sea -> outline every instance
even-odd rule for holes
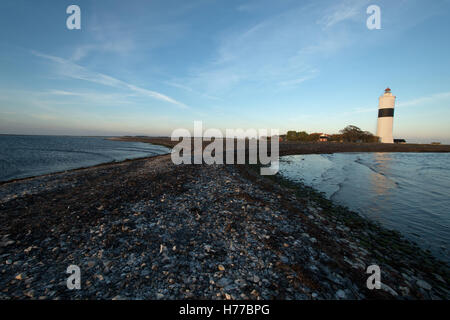
[[[104,163],[157,155],[169,153],[171,149],[161,146],[138,142],[128,142],[107,140],[107,137],[58,136],[16,135],[0,135],[0,181],[6,181],[19,178],[23,178],[73,169],[91,166]]]
[[[424,249],[428,249],[434,256],[450,264],[450,259],[448,250],[450,243],[450,153],[336,153],[332,154],[283,156],[280,160],[280,174],[291,181],[300,182],[321,192],[329,199],[389,228],[401,232],[406,238],[415,242]]]

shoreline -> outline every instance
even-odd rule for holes
[[[9,179],[11,180],[0,181],[0,187],[5,184],[24,181],[37,178],[50,177],[56,175],[65,174],[82,170],[98,168],[105,166],[124,163],[137,160],[142,160],[160,157],[168,155],[168,154],[163,154],[143,157],[139,157],[135,158],[122,160],[118,161],[112,161],[101,163],[95,165],[76,168],[60,171],[53,172],[49,173],[36,175],[27,177]]]
[[[0,224],[0,257],[6,261],[1,267],[0,299],[22,298],[41,299],[129,298],[138,299],[372,299],[449,299],[449,267],[394,232],[376,225],[371,221],[325,199],[315,190],[297,184],[298,190],[285,181],[259,176],[248,166],[173,165],[168,154],[105,164],[3,184],[2,188],[14,192],[14,186],[23,186],[26,191],[9,198],[2,189],[0,205],[3,217]],[[83,290],[76,292],[65,289],[65,268],[70,264],[79,264],[83,272]],[[364,269],[371,263],[379,264],[382,270],[383,290],[368,290],[365,286],[367,276]]]
[[[413,144],[409,144],[403,145],[399,144],[363,143],[338,143],[308,142],[280,142],[280,157],[290,155],[322,154],[341,153],[358,153],[389,152],[434,153],[445,153],[450,152],[450,145]],[[0,181],[0,187],[4,184],[60,174],[68,173],[80,170],[99,167],[106,165],[117,164],[130,161],[146,159],[163,156],[171,153],[165,154],[127,159],[119,161],[112,161],[101,163],[95,165],[82,167],[36,175],[20,178],[15,178],[3,181]],[[172,149],[178,142],[169,140],[171,138],[161,137],[157,138],[137,137],[131,137],[126,136],[122,137],[104,137],[105,140],[129,142],[139,142],[162,146]],[[203,148],[209,143],[204,142]]]
[[[346,143],[324,142],[297,142],[283,141],[279,143],[279,152],[280,156],[300,154],[321,154],[332,153],[355,152],[415,152],[419,153],[428,152],[432,152],[445,153],[450,152],[450,145],[413,144],[393,144],[371,143]],[[142,142],[165,146],[172,149],[179,141],[173,141],[169,138],[131,137],[114,137],[107,140],[137,142]],[[210,144],[204,141],[203,146]]]

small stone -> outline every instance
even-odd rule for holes
[[[217,286],[221,287],[225,287],[231,283],[231,280],[227,278],[224,277],[224,278],[219,279],[216,284],[217,284]]]
[[[164,298],[164,295],[160,293],[157,293],[156,296],[157,300],[160,300]]]
[[[337,291],[335,295],[338,299],[344,299],[346,298],[346,294],[345,291],[344,291],[340,289],[340,290]]]
[[[23,275],[22,274],[18,274],[15,278],[17,280],[22,280],[23,279]]]
[[[30,298],[34,298],[34,290],[29,290],[31,291],[24,292],[24,295]]]
[[[220,271],[225,271],[225,267],[223,265],[219,265],[218,268]]]
[[[445,284],[446,283],[444,279],[439,275],[437,274],[433,274],[436,279]]]
[[[24,250],[25,253],[29,253],[33,248],[32,246],[29,247]]]
[[[9,241],[4,241],[0,242],[0,247],[5,247],[11,245],[15,243],[15,241],[11,240],[7,240]]]
[[[417,280],[416,284],[421,288],[427,290],[431,290],[432,288],[432,286],[430,284],[423,280]]]
[[[404,296],[408,296],[410,292],[409,288],[408,287],[400,286],[399,285],[399,289],[403,297]]]
[[[383,283],[381,283],[381,289],[389,293],[394,296],[398,296],[398,293],[390,287],[387,285]]]
[[[245,285],[247,284],[246,281],[244,279],[236,279],[234,282],[235,284],[241,287],[247,286]]]

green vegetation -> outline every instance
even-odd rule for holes
[[[368,131],[364,131],[357,127],[352,125],[350,125],[341,130],[339,134],[333,134],[328,136],[328,141],[339,142],[363,142],[367,143],[374,142],[378,142],[379,138]],[[308,134],[307,132],[303,131],[298,132],[294,131],[288,131],[286,135],[286,141],[295,141],[310,142],[319,141],[320,133],[314,133]]]
[[[355,126],[351,125],[349,125],[340,131],[343,141],[348,142],[378,142],[379,138],[371,133],[367,131],[363,131],[359,128]]]
[[[299,132],[293,131],[288,131],[286,135],[286,139],[289,141],[302,141],[306,142],[311,141],[318,141],[320,136],[320,133],[315,133],[309,134],[304,131]]]

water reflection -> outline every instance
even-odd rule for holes
[[[380,196],[385,195],[391,192],[392,184],[387,182],[386,176],[389,176],[390,172],[390,164],[392,160],[388,153],[374,153],[373,157],[375,169],[373,167],[368,178],[370,184],[372,192]]]
[[[450,154],[414,153],[347,153],[343,154],[286,156],[282,158],[289,160],[280,162],[280,174],[288,179],[304,183],[324,193],[330,199],[370,218],[389,228],[398,230],[424,248],[429,249],[443,260],[450,261],[447,251],[450,243],[450,214],[448,210],[450,203],[449,187],[450,183]]]

